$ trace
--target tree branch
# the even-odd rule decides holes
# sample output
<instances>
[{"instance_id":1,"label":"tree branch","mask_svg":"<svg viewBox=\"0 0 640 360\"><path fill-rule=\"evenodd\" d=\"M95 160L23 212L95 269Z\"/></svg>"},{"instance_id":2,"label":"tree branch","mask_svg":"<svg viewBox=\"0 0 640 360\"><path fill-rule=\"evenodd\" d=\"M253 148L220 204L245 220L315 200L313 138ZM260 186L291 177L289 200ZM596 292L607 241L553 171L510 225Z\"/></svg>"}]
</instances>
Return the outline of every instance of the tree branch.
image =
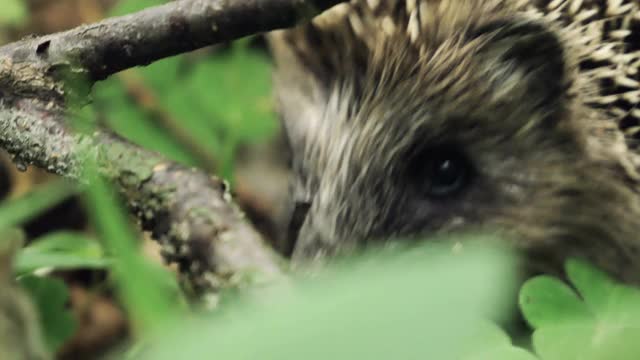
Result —
<instances>
[{"instance_id":1,"label":"tree branch","mask_svg":"<svg viewBox=\"0 0 640 360\"><path fill-rule=\"evenodd\" d=\"M167 261L178 263L185 280L195 293L204 293L229 284L240 275L249 275L257 273L273 280L281 275L278 257L264 242L260 235L245 221L242 214L232 202L224 182L201 171L185 167L167 160L157 153L143 149L109 133L98 131L88 134L72 131L62 121L67 114L51 102L34 99L23 99L16 102L13 107L0 106L0 146L14 155L14 161L19 164L32 164L56 174L81 181L86 161L95 162L100 174L110 180L124 196L132 212L141 222L143 229L151 231L153 236L162 246L162 253Z\"/></svg>"},{"instance_id":2,"label":"tree branch","mask_svg":"<svg viewBox=\"0 0 640 360\"><path fill-rule=\"evenodd\" d=\"M35 165L62 176L80 180L86 161L96 162L99 173L113 182L125 197L131 210L161 244L166 260L178 263L183 274L193 289L200 292L215 289L236 275L251 273L273 278L282 275L279 260L231 201L223 182L200 171L182 166L103 131L84 133L72 130L66 120L73 115L67 104L70 99L86 101L92 83L121 70L216 43L255 33L291 26L342 0L178 0L129 15L110 19L64 32L20 41L0 47L0 146L13 155L17 163Z\"/></svg>"},{"instance_id":3,"label":"tree branch","mask_svg":"<svg viewBox=\"0 0 640 360\"><path fill-rule=\"evenodd\" d=\"M86 72L89 80L101 80L116 72L139 65L146 65L154 61L214 44L261 32L292 26L302 19L309 18L321 11L344 0L177 0L166 4L150 8L133 14L109 19L93 24L80 27L64 32L21 41L0 48L0 55L18 62L28 62L45 68L55 66L69 66L75 72Z\"/></svg>"}]
</instances>

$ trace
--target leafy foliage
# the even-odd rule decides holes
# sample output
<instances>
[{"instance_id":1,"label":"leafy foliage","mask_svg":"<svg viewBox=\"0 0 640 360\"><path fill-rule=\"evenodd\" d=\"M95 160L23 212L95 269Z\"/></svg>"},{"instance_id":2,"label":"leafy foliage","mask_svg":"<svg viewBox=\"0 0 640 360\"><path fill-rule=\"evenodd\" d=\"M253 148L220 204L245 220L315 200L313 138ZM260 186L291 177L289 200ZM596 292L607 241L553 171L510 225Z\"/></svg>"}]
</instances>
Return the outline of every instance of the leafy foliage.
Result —
<instances>
[{"instance_id":1,"label":"leafy foliage","mask_svg":"<svg viewBox=\"0 0 640 360\"><path fill-rule=\"evenodd\" d=\"M640 344L637 340L640 336L640 289L617 284L601 272L581 261L569 260L566 265L567 275L576 291L557 279L547 276L541 276L530 280L523 286L520 296L521 308L527 320L535 330L533 337L534 348L541 358L550 360L561 359L637 359L640 353Z\"/></svg>"},{"instance_id":2,"label":"leafy foliage","mask_svg":"<svg viewBox=\"0 0 640 360\"><path fill-rule=\"evenodd\" d=\"M139 237L132 228L126 213L115 196L111 187L92 170L92 166L88 165L87 176L92 179L91 183L86 194L86 203L94 225L104 246L113 257L112 271L115 277L115 284L121 299L127 308L134 324L138 330L155 331L168 323L169 320L179 318L180 311L179 302L181 298L174 277L167 271L151 263L141 255L137 248L136 244Z\"/></svg>"},{"instance_id":3,"label":"leafy foliage","mask_svg":"<svg viewBox=\"0 0 640 360\"><path fill-rule=\"evenodd\" d=\"M18 254L15 265L15 271L18 275L22 275L33 272L38 269L49 268L58 270L103 268L107 267L110 262L104 255L101 245L93 238L80 233L62 232L57 232L49 234L37 239Z\"/></svg>"},{"instance_id":4,"label":"leafy foliage","mask_svg":"<svg viewBox=\"0 0 640 360\"><path fill-rule=\"evenodd\" d=\"M485 322L479 332L470 340L463 353L462 360L482 360L486 359L497 360L533 360L537 358L524 349L518 348L513 345L509 336L502 331L498 326L493 323Z\"/></svg>"},{"instance_id":5,"label":"leafy foliage","mask_svg":"<svg viewBox=\"0 0 640 360\"><path fill-rule=\"evenodd\" d=\"M77 324L66 307L69 296L67 287L62 280L51 278L46 278L28 275L18 278L19 284L28 291L33 299L38 311L46 341L48 346L51 351L57 350L75 331Z\"/></svg>"},{"instance_id":6,"label":"leafy foliage","mask_svg":"<svg viewBox=\"0 0 640 360\"><path fill-rule=\"evenodd\" d=\"M497 318L511 282L511 258L493 249L468 249L453 256L448 249L425 244L417 248L376 251L338 263L311 279L303 278L295 280L293 288L284 286L255 301L240 299L213 317L186 327L182 325L152 346L142 359L208 358L237 359L267 358L274 359L448 359L461 357L477 336L493 340L489 343L474 345L496 354L493 348L504 350L501 359L525 359L517 349L511 355L507 338L493 327L487 327L483 317Z\"/></svg>"},{"instance_id":7,"label":"leafy foliage","mask_svg":"<svg viewBox=\"0 0 640 360\"><path fill-rule=\"evenodd\" d=\"M466 250L466 254L452 256L442 249L425 246L417 250L375 253L350 260L314 278L298 282L294 289L285 288L260 304L236 301L237 306L223 309L222 313L195 324L181 325L138 358L149 359L199 358L205 356L229 359L262 358L285 359L387 359L392 358L413 359L508 360L637 359L640 349L637 340L640 329L640 290L619 284L585 262L573 259L566 263L567 275L577 292L558 279L548 276L540 276L527 281L520 291L520 305L524 315L534 329L533 340L535 354L512 344L508 336L488 319L497 319L504 309L506 289L498 284L510 283L505 274L512 273L512 264L509 260L485 249Z\"/></svg>"},{"instance_id":8,"label":"leafy foliage","mask_svg":"<svg viewBox=\"0 0 640 360\"><path fill-rule=\"evenodd\" d=\"M76 330L76 322L66 307L69 294L65 283L58 279L33 276L33 271L44 268L59 269L101 267L107 265L98 246L84 235L64 233L54 233L36 240L17 254L14 265L14 270L22 287L30 294L37 308L45 338L49 349L55 352ZM20 197L6 202L0 206L0 230L3 242L12 241L17 237L24 243L22 232L12 230L46 210L76 193L76 188L63 181L54 181L40 186Z\"/></svg>"},{"instance_id":9,"label":"leafy foliage","mask_svg":"<svg viewBox=\"0 0 640 360\"><path fill-rule=\"evenodd\" d=\"M216 160L217 173L233 183L233 167L236 151L239 146L267 140L275 134L277 125L271 97L271 65L265 55L249 46L249 39L243 39L232 44L228 49L218 48L214 54L204 53L184 55L161 60L146 67L129 70L122 75L97 84L94 89L94 107L98 116L115 131L124 137L150 149L157 150L172 159L188 165L210 167L202 156L194 152L194 148ZM157 0L121 1L111 14L124 14L164 2ZM153 110L141 108L141 96ZM132 100L132 92L137 93L138 101ZM175 135L183 132L183 140Z\"/></svg>"},{"instance_id":10,"label":"leafy foliage","mask_svg":"<svg viewBox=\"0 0 640 360\"><path fill-rule=\"evenodd\" d=\"M249 48L247 39L217 53L172 57L146 67L132 70L97 85L93 91L94 103L83 110L83 115L89 115L82 126L89 128L97 123L105 124L124 137L188 165L201 165L202 160L171 131L178 127L186 133L190 140L218 161L219 171L230 179L236 150L241 145L266 139L274 133L276 124L270 101L270 66L264 54ZM40 306L51 347L55 349L74 331L75 325L63 318L57 319L51 315L57 311L63 316L60 308L67 297L63 282L33 275L37 270L106 269L112 273L119 297L131 315L136 329L142 333L153 332L169 319L176 318L182 309L182 299L173 275L142 258L136 245L140 235L131 230L129 221L107 185L98 179L87 191L86 203L101 242L86 234L63 232L49 234L32 242L17 255L14 270ZM64 181L55 181L36 189L25 196L3 203L0 207L0 229L20 226L78 191ZM27 13L22 0L6 0L0 7L0 24L13 24L26 18ZM120 15L165 2L161 0L119 1L111 15ZM134 96L136 91L141 92L144 99L151 100L151 111ZM158 119L158 112L166 115L164 119ZM173 122L167 126L166 119ZM53 300L47 307L49 297Z\"/></svg>"}]
</instances>

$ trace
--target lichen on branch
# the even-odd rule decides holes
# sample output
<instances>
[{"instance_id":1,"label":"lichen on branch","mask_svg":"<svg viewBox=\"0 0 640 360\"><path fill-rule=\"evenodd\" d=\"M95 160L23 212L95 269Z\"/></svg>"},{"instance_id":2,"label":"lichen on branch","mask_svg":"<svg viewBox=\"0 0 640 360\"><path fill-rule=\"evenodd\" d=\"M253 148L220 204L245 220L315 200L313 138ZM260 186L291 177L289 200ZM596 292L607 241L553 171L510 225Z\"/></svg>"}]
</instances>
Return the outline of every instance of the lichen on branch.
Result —
<instances>
[{"instance_id":1,"label":"lichen on branch","mask_svg":"<svg viewBox=\"0 0 640 360\"><path fill-rule=\"evenodd\" d=\"M139 147L104 130L81 132L67 121L74 113L67 105L71 97L76 102L88 101L92 84L122 70L224 41L229 41L243 36L291 26L343 0L179 0L124 16L113 18L60 33L30 38L0 47L0 146L13 156L17 164L37 166L59 175L82 181L84 168L88 161L95 163L100 174L112 182L124 197L132 212L160 243L166 260L179 263L182 274L191 288L199 293L215 290L236 275L252 273L270 279L282 277L280 260L243 216L231 199L223 181L204 172L174 163L154 152Z\"/></svg>"}]
</instances>

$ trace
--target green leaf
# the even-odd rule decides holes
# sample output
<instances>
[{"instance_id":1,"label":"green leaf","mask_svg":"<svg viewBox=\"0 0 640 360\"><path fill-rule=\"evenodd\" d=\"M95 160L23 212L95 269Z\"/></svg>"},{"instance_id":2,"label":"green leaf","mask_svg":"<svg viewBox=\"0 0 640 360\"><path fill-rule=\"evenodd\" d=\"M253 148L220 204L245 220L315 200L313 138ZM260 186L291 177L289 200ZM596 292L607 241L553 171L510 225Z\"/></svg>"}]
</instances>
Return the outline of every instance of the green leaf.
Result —
<instances>
[{"instance_id":1,"label":"green leaf","mask_svg":"<svg viewBox=\"0 0 640 360\"><path fill-rule=\"evenodd\" d=\"M66 269L95 268L103 268L109 265L109 260L104 257L100 244L94 239L83 234L67 232L56 232L37 239L27 247L21 250L16 259L15 270L18 275L29 273L41 268Z\"/></svg>"},{"instance_id":2,"label":"green leaf","mask_svg":"<svg viewBox=\"0 0 640 360\"><path fill-rule=\"evenodd\" d=\"M181 300L180 294L175 293L176 286L170 287L166 284L172 284L173 275L164 269L162 271L143 258L137 246L137 238L125 211L109 185L102 178L98 177L90 165L86 166L91 172L87 174L91 180L85 199L93 223L97 230L106 250L113 256L113 269L119 296L129 312L137 329L144 331L157 331L170 321L179 317L177 302Z\"/></svg>"},{"instance_id":3,"label":"green leaf","mask_svg":"<svg viewBox=\"0 0 640 360\"><path fill-rule=\"evenodd\" d=\"M534 327L533 344L537 354L544 360L557 360L583 359L587 360L606 359L627 360L637 359L640 352L640 344L637 340L640 336L640 289L620 285L611 280L607 275L582 261L568 260L566 266L568 278L578 291L578 294L559 281L546 276L541 276L528 281L521 290L520 305L527 321Z\"/></svg>"},{"instance_id":4,"label":"green leaf","mask_svg":"<svg viewBox=\"0 0 640 360\"><path fill-rule=\"evenodd\" d=\"M640 347L636 341L640 335L640 328L626 328L613 324L609 324L604 321L590 323L576 324L561 323L536 330L533 337L534 348L541 358L547 360L565 360L569 359L602 360L612 359L621 360L630 360L637 359L640 352Z\"/></svg>"},{"instance_id":5,"label":"green leaf","mask_svg":"<svg viewBox=\"0 0 640 360\"><path fill-rule=\"evenodd\" d=\"M26 289L31 296L38 310L46 341L49 348L52 352L57 351L75 332L77 325L72 315L66 308L67 302L69 298L68 290L64 282L58 279L48 278L44 278L33 276L25 276L18 279L20 285Z\"/></svg>"},{"instance_id":6,"label":"green leaf","mask_svg":"<svg viewBox=\"0 0 640 360\"><path fill-rule=\"evenodd\" d=\"M581 294L585 302L592 311L605 311L607 307L610 297L610 292L615 290L616 284L605 274L597 270L584 261L575 259L569 259L566 264L566 270L568 278L574 286Z\"/></svg>"},{"instance_id":7,"label":"green leaf","mask_svg":"<svg viewBox=\"0 0 640 360\"><path fill-rule=\"evenodd\" d=\"M192 166L198 165L195 158L174 139L172 134L167 133L155 123L153 119L127 97L122 83L116 77L96 84L94 88L94 107L98 113L104 114L104 120L112 130L125 138L144 147L161 153L171 159L184 164Z\"/></svg>"},{"instance_id":8,"label":"green leaf","mask_svg":"<svg viewBox=\"0 0 640 360\"><path fill-rule=\"evenodd\" d=\"M184 56L172 56L174 57L165 58L155 62L145 67L135 69L141 76L146 84L160 96L175 94L177 95L182 93L182 91L176 91L176 84L181 81L180 74L181 67L184 63Z\"/></svg>"},{"instance_id":9,"label":"green leaf","mask_svg":"<svg viewBox=\"0 0 640 360\"><path fill-rule=\"evenodd\" d=\"M199 104L209 115L208 120L234 138L241 142L253 142L266 139L274 134L277 129L277 123L271 96L271 66L265 56L250 49L241 43L234 46L229 53L212 57L197 64L185 84L188 90Z\"/></svg>"},{"instance_id":10,"label":"green leaf","mask_svg":"<svg viewBox=\"0 0 640 360\"><path fill-rule=\"evenodd\" d=\"M629 287L621 285L612 280L609 276L583 261L573 259L567 260L566 269L568 277L581 294L585 302L593 313L600 317L604 317L611 321L615 321L633 326L640 326L640 305L640 290L636 287Z\"/></svg>"},{"instance_id":11,"label":"green leaf","mask_svg":"<svg viewBox=\"0 0 640 360\"><path fill-rule=\"evenodd\" d=\"M281 360L350 359L458 359L464 345L472 342L483 322L480 318L495 315L504 303L513 280L512 261L502 253L469 249L453 256L447 249L426 245L416 249L397 251L381 251L335 264L322 273L310 278L296 279L294 288L284 287L260 298L260 303L236 301L213 317L194 324L176 326L173 331L152 345L142 358L158 360L179 358L194 359L277 359ZM510 359L531 359L524 357Z\"/></svg>"},{"instance_id":12,"label":"green leaf","mask_svg":"<svg viewBox=\"0 0 640 360\"><path fill-rule=\"evenodd\" d=\"M27 20L28 14L27 8L24 0L3 0L0 6L0 25L17 25L21 24Z\"/></svg>"},{"instance_id":13,"label":"green leaf","mask_svg":"<svg viewBox=\"0 0 640 360\"><path fill-rule=\"evenodd\" d=\"M521 348L514 347L509 336L496 325L488 322L481 326L467 347L464 355L460 360L533 360L537 359L534 355Z\"/></svg>"},{"instance_id":14,"label":"green leaf","mask_svg":"<svg viewBox=\"0 0 640 360\"><path fill-rule=\"evenodd\" d=\"M61 202L76 193L76 188L63 180L56 180L37 187L28 193L19 198L3 202L0 206L0 229L4 229L24 223L30 220L49 208Z\"/></svg>"},{"instance_id":15,"label":"green leaf","mask_svg":"<svg viewBox=\"0 0 640 360\"><path fill-rule=\"evenodd\" d=\"M522 311L527 321L535 328L557 323L558 319L573 319L582 320L590 318L590 314L584 303L580 300L575 292L565 284L559 280L550 276L539 276L527 281L523 286L520 292L519 301Z\"/></svg>"},{"instance_id":16,"label":"green leaf","mask_svg":"<svg viewBox=\"0 0 640 360\"><path fill-rule=\"evenodd\" d=\"M271 91L271 65L265 56L254 50L247 48L245 42L240 41L233 44L232 50L208 58L196 64L184 81L181 93L182 99L188 95L189 99L176 100L174 91L168 99L169 108L176 117L185 120L184 124L202 144L211 143L212 139L218 139L217 148L211 148L219 159L222 176L233 182L233 164L237 147L244 144L256 143L267 140L275 134L278 128ZM199 115L185 116L197 109ZM185 111L180 111L181 108L189 108Z\"/></svg>"},{"instance_id":17,"label":"green leaf","mask_svg":"<svg viewBox=\"0 0 640 360\"><path fill-rule=\"evenodd\" d=\"M476 354L471 355L462 359L466 360L534 360L538 359L537 357L523 349L522 349L507 345L499 347L496 347L492 349L484 351L480 351Z\"/></svg>"}]
</instances>

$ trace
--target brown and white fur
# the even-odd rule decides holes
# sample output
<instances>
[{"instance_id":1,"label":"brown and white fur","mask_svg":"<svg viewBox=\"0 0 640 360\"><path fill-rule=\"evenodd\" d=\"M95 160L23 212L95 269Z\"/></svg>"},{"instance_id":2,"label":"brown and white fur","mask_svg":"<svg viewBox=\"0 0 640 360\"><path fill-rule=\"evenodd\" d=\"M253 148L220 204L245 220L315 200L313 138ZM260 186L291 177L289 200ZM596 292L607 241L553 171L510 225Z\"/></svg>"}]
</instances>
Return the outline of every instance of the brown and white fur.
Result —
<instances>
[{"instance_id":1,"label":"brown and white fur","mask_svg":"<svg viewBox=\"0 0 640 360\"><path fill-rule=\"evenodd\" d=\"M269 35L277 69L275 77L280 111L293 154L293 202L303 209L292 229L293 260L331 256L399 237L420 237L432 234L487 230L499 232L514 248L525 254L532 271L560 273L563 260L570 256L584 257L624 281L640 283L640 193L635 132L639 129L640 101L640 4L634 0L356 0L333 7L309 23ZM464 187L446 196L425 195L424 187L434 180L421 168L444 152L453 152L468 165Z\"/></svg>"}]
</instances>

